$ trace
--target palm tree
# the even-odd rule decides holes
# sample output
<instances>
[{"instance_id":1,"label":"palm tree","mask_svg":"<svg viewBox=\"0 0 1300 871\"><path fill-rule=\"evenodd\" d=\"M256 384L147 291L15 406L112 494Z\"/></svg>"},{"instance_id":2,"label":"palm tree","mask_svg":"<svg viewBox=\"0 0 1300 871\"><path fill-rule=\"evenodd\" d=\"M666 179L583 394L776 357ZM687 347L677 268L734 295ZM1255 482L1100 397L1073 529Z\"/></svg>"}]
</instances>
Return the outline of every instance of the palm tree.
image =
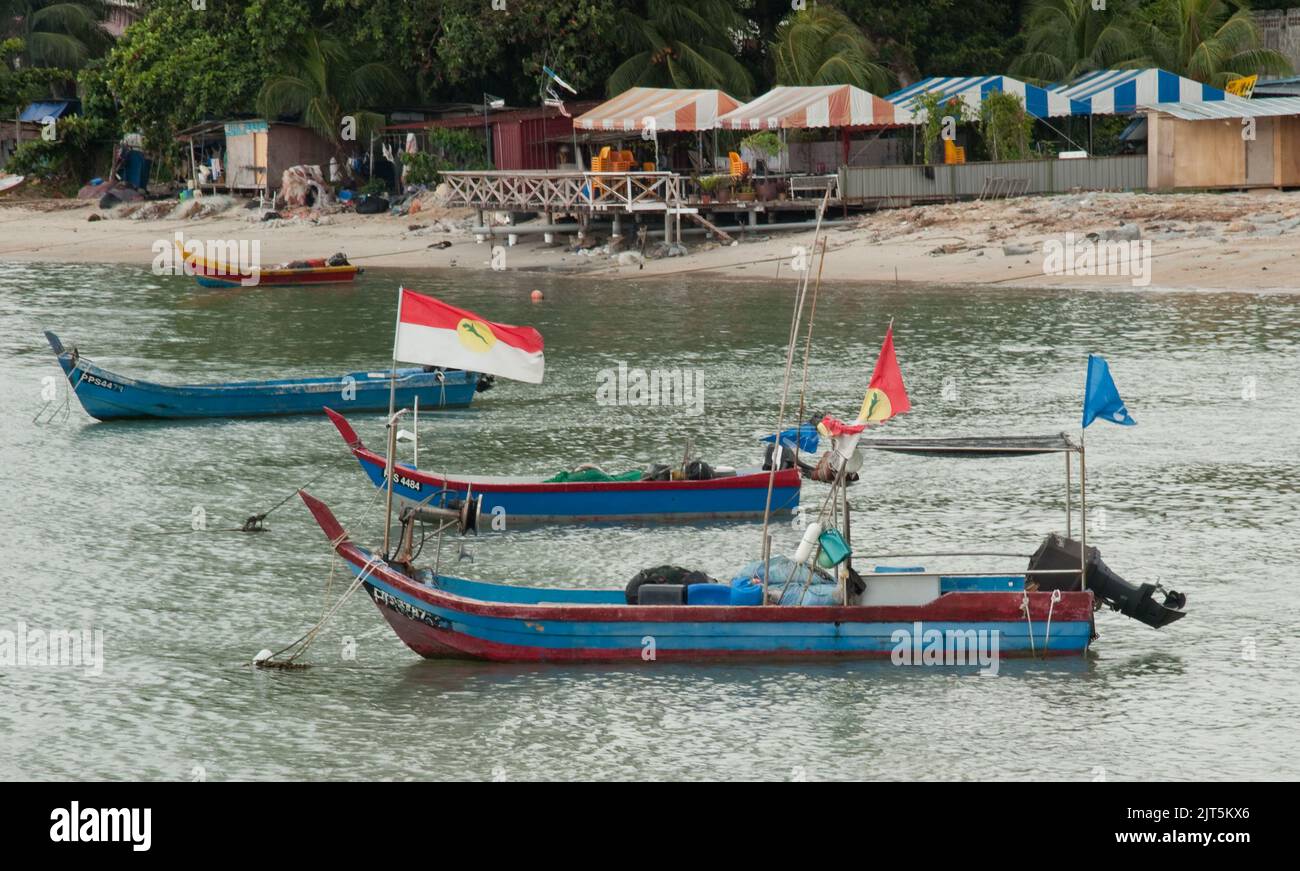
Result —
<instances>
[{"instance_id":1,"label":"palm tree","mask_svg":"<svg viewBox=\"0 0 1300 871\"><path fill-rule=\"evenodd\" d=\"M886 93L892 89L893 77L886 69L874 62L872 46L861 30L840 11L834 7L822 5L809 7L788 17L777 29L770 50L775 69L775 83L781 85L811 85L850 84L874 93Z\"/></svg>"},{"instance_id":2,"label":"palm tree","mask_svg":"<svg viewBox=\"0 0 1300 871\"><path fill-rule=\"evenodd\" d=\"M1042 82L1065 82L1095 70L1130 66L1144 54L1140 33L1142 29L1130 0L1109 0L1101 11L1094 9L1094 0L1034 0L1025 17L1024 35L1025 50L1012 65L1011 74Z\"/></svg>"},{"instance_id":3,"label":"palm tree","mask_svg":"<svg viewBox=\"0 0 1300 871\"><path fill-rule=\"evenodd\" d=\"M645 17L620 7L616 20L623 48L630 56L612 72L607 81L607 92L612 96L636 86L688 88L718 88L740 98L746 98L752 93L753 81L749 72L736 58L738 37L746 25L731 0L647 0Z\"/></svg>"},{"instance_id":4,"label":"palm tree","mask_svg":"<svg viewBox=\"0 0 1300 871\"><path fill-rule=\"evenodd\" d=\"M108 11L102 0L79 0L75 2L57 2L53 0L0 0L0 37L17 37L24 41L24 51L18 56L24 66L76 69L111 45L111 38L102 25Z\"/></svg>"},{"instance_id":5,"label":"palm tree","mask_svg":"<svg viewBox=\"0 0 1300 871\"><path fill-rule=\"evenodd\" d=\"M257 98L258 110L270 119L283 115L300 115L303 123L332 144L342 156L344 149L344 118L353 118L353 139L364 142L370 132L384 123L383 115L366 109L382 100L390 100L404 90L402 81L392 68L381 62L364 62L340 40L328 33L313 31L302 36L297 44L287 52L280 71L265 80Z\"/></svg>"},{"instance_id":6,"label":"palm tree","mask_svg":"<svg viewBox=\"0 0 1300 871\"><path fill-rule=\"evenodd\" d=\"M1241 0L1156 0L1151 10L1151 19L1144 29L1143 35L1151 65L1221 88L1231 79L1254 74L1289 74L1293 69L1285 56L1274 50L1262 47L1259 31L1247 4Z\"/></svg>"}]
</instances>

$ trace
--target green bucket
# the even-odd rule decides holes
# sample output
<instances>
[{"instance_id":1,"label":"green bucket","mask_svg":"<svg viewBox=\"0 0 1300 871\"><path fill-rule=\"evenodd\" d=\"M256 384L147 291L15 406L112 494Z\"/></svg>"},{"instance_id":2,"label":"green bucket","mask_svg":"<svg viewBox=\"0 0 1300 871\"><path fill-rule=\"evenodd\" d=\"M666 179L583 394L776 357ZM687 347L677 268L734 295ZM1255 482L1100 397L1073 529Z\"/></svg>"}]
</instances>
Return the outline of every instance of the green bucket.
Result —
<instances>
[{"instance_id":1,"label":"green bucket","mask_svg":"<svg viewBox=\"0 0 1300 871\"><path fill-rule=\"evenodd\" d=\"M818 565L824 568L831 568L837 566L851 555L851 550L838 530L831 528L821 533L818 539L820 548L817 560Z\"/></svg>"}]
</instances>

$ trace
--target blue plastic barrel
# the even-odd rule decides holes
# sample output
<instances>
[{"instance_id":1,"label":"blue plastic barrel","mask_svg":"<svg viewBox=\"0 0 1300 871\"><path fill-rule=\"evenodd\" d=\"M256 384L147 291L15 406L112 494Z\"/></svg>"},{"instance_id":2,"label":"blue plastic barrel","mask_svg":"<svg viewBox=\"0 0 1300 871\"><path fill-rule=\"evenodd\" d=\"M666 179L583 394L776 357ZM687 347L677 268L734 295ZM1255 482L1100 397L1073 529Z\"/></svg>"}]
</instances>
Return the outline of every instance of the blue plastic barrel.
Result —
<instances>
[{"instance_id":1,"label":"blue plastic barrel","mask_svg":"<svg viewBox=\"0 0 1300 871\"><path fill-rule=\"evenodd\" d=\"M754 578L743 577L733 579L730 585L730 604L736 606L762 605L762 582Z\"/></svg>"},{"instance_id":2,"label":"blue plastic barrel","mask_svg":"<svg viewBox=\"0 0 1300 871\"><path fill-rule=\"evenodd\" d=\"M687 585L686 596L688 605L731 605L732 588L728 585L716 583L699 583Z\"/></svg>"}]
</instances>

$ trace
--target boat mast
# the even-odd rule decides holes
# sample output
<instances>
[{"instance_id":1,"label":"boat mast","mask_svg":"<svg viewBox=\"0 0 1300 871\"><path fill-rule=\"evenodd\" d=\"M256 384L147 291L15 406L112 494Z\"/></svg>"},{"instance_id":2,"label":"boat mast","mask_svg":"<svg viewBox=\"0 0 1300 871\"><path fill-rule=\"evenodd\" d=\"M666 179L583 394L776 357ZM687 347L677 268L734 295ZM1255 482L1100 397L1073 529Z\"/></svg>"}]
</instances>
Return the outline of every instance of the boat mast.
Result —
<instances>
[{"instance_id":1,"label":"boat mast","mask_svg":"<svg viewBox=\"0 0 1300 871\"><path fill-rule=\"evenodd\" d=\"M389 553L393 489L393 475L395 444L395 384L397 361L397 340L401 319L401 310L404 288L399 285L397 313L395 322L392 359L390 371L390 391L388 413L385 466L386 496L386 508L384 528L383 554L386 559Z\"/></svg>"},{"instance_id":2,"label":"boat mast","mask_svg":"<svg viewBox=\"0 0 1300 871\"><path fill-rule=\"evenodd\" d=\"M788 340L782 392L774 438L762 528L761 552L764 560L764 572L762 588L763 605L767 605L768 577L770 570L770 539L768 534L775 477L779 466L782 453L781 436L788 397L794 350L799 332L799 327L811 271L810 262L796 288L796 300ZM828 204L831 187L829 183L818 211L813 246L815 252L820 238L822 221Z\"/></svg>"}]
</instances>

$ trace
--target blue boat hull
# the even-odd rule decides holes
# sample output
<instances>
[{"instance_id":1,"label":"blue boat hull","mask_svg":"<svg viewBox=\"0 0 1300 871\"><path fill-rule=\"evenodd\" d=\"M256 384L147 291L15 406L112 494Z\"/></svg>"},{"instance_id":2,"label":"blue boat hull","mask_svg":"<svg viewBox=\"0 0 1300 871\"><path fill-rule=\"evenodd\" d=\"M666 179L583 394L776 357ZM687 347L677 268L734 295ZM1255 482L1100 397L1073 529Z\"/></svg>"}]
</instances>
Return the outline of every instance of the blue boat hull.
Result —
<instances>
[{"instance_id":1,"label":"blue boat hull","mask_svg":"<svg viewBox=\"0 0 1300 871\"><path fill-rule=\"evenodd\" d=\"M482 498L481 513L495 517L503 515L507 524L522 522L603 522L661 520L683 521L762 518L772 484L771 506L773 513L786 513L798 508L801 479L798 469L779 470L774 477L760 469L742 470L736 475L705 480L552 482L537 478L472 477L444 475L397 463L394 468L394 498L402 502L440 505L470 495ZM385 457L364 447L355 431L341 415L329 409L325 410L374 486L386 488Z\"/></svg>"},{"instance_id":2,"label":"blue boat hull","mask_svg":"<svg viewBox=\"0 0 1300 871\"><path fill-rule=\"evenodd\" d=\"M53 334L46 334L79 401L90 416L102 421L147 418L179 419L230 418L307 414L319 414L325 405L341 406L357 412L386 411L389 405L390 373L383 371L351 373L340 377L241 382L207 385L162 385L119 375L97 367L80 357L75 349L67 351ZM472 402L478 386L479 375L458 370L429 372L419 369L397 369L396 406L411 407L418 396L421 410L466 407Z\"/></svg>"},{"instance_id":3,"label":"blue boat hull","mask_svg":"<svg viewBox=\"0 0 1300 871\"><path fill-rule=\"evenodd\" d=\"M953 586L925 604L870 606L627 605L623 589L597 590L517 587L406 570L353 543L327 507L304 492L300 494L330 542L401 639L420 656L519 662L563 662L624 661L645 664L662 661L712 661L722 659L889 659L900 665L972 665L971 659L948 660L947 651L971 653L972 658L1081 655L1093 640L1093 595L1089 592L964 591ZM1009 579L991 574L982 585L995 590Z\"/></svg>"}]
</instances>

